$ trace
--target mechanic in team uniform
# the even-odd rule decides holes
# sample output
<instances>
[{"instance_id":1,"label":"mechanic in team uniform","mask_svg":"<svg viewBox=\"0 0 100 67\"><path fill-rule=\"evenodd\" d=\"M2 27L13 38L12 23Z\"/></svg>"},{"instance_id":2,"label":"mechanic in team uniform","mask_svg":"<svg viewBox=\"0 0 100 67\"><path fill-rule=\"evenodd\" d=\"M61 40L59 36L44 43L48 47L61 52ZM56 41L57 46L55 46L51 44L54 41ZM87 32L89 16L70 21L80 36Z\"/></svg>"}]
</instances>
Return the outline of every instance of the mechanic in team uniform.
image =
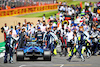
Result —
<instances>
[{"instance_id":1,"label":"mechanic in team uniform","mask_svg":"<svg viewBox=\"0 0 100 67\"><path fill-rule=\"evenodd\" d=\"M5 48L5 54L4 59L4 63L7 63L8 54L10 54L10 57L9 62L12 63L13 63L13 53L12 40L12 30L11 32L10 30L9 35L7 35L7 38Z\"/></svg>"},{"instance_id":2,"label":"mechanic in team uniform","mask_svg":"<svg viewBox=\"0 0 100 67\"><path fill-rule=\"evenodd\" d=\"M47 28L47 32L45 32L43 38L43 42L46 42L47 44L47 46L46 47L50 49L53 54L53 51L55 47L53 46L55 46L54 41L55 43L58 39L57 36L53 33L52 33L50 28L51 27Z\"/></svg>"},{"instance_id":3,"label":"mechanic in team uniform","mask_svg":"<svg viewBox=\"0 0 100 67\"><path fill-rule=\"evenodd\" d=\"M19 43L18 48L23 48L21 47L25 46L25 41L26 43L25 38L26 40L26 34L25 29L24 27L19 35L20 39L19 37Z\"/></svg>"},{"instance_id":4,"label":"mechanic in team uniform","mask_svg":"<svg viewBox=\"0 0 100 67\"><path fill-rule=\"evenodd\" d=\"M78 44L78 40L76 35L78 34L75 32L72 34L74 35L73 38L73 44L74 44L70 52L71 52L71 55L68 56L70 57L66 60L70 62L72 58L76 51L76 47Z\"/></svg>"},{"instance_id":5,"label":"mechanic in team uniform","mask_svg":"<svg viewBox=\"0 0 100 67\"><path fill-rule=\"evenodd\" d=\"M62 44L61 49L62 47L62 52L66 57L67 52L66 45L67 47L66 36L66 30L64 29L64 25L62 25L62 28L60 30L60 35Z\"/></svg>"},{"instance_id":6,"label":"mechanic in team uniform","mask_svg":"<svg viewBox=\"0 0 100 67\"><path fill-rule=\"evenodd\" d=\"M98 32L99 32L97 37L98 39L98 49L100 50L100 25L98 25L97 28ZM100 51L99 53L98 55L100 55Z\"/></svg>"},{"instance_id":7,"label":"mechanic in team uniform","mask_svg":"<svg viewBox=\"0 0 100 67\"><path fill-rule=\"evenodd\" d=\"M90 31L90 38L92 42L92 55L96 55L97 50L98 46L97 44L98 42L97 36L98 36L99 31L97 31L96 26L93 26L93 30Z\"/></svg>"},{"instance_id":8,"label":"mechanic in team uniform","mask_svg":"<svg viewBox=\"0 0 100 67\"><path fill-rule=\"evenodd\" d=\"M82 25L79 29L79 32L77 33L78 41L78 51L80 56L82 60L80 61L85 61L85 59L82 52L83 48L83 47L85 44L85 39L84 38L86 37L86 33L85 35L83 27Z\"/></svg>"},{"instance_id":9,"label":"mechanic in team uniform","mask_svg":"<svg viewBox=\"0 0 100 67\"><path fill-rule=\"evenodd\" d=\"M42 48L43 46L43 33L40 28L41 27L38 27L38 31L35 33L35 37L37 41L37 45L38 43Z\"/></svg>"}]
</instances>

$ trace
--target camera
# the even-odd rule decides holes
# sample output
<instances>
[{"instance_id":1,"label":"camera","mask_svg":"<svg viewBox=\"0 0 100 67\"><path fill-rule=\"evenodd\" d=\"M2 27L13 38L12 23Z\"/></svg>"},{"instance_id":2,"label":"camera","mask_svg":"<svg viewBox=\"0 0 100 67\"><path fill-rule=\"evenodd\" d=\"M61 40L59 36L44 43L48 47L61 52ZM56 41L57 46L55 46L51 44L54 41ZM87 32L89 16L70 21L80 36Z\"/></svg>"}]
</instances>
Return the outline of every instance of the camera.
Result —
<instances>
[{"instance_id":1,"label":"camera","mask_svg":"<svg viewBox=\"0 0 100 67\"><path fill-rule=\"evenodd\" d=\"M2 26L1 31L2 34L4 30L4 29Z\"/></svg>"}]
</instances>

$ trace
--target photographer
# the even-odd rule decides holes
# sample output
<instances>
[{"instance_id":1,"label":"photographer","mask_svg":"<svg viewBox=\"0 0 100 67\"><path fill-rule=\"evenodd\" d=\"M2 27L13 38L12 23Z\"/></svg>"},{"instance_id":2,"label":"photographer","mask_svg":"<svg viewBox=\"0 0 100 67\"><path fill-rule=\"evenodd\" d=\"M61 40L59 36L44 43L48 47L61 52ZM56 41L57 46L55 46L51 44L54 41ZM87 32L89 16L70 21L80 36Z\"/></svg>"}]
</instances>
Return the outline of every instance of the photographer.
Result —
<instances>
[{"instance_id":1,"label":"photographer","mask_svg":"<svg viewBox=\"0 0 100 67\"><path fill-rule=\"evenodd\" d=\"M2 34L4 31L4 41L6 41L6 36L8 32L9 28L5 22L5 26L1 28L2 32L1 30Z\"/></svg>"},{"instance_id":2,"label":"photographer","mask_svg":"<svg viewBox=\"0 0 100 67\"><path fill-rule=\"evenodd\" d=\"M93 26L93 30L90 31L90 39L92 42L92 55L95 55L96 57L96 53L98 49L97 50L98 44L97 46L98 41L97 37L99 32L97 31L96 26Z\"/></svg>"}]
</instances>

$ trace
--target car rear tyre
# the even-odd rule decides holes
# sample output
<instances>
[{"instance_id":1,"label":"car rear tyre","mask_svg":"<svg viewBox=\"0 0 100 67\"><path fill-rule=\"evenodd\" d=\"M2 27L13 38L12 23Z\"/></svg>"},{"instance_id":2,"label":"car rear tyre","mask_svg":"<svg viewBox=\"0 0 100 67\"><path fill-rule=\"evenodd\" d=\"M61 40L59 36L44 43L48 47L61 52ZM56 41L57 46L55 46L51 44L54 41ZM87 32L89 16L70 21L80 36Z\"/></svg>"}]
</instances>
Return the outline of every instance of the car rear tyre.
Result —
<instances>
[{"instance_id":1,"label":"car rear tyre","mask_svg":"<svg viewBox=\"0 0 100 67\"><path fill-rule=\"evenodd\" d=\"M16 50L16 60L19 61L23 61L24 59L24 52L22 50L18 50L17 52Z\"/></svg>"},{"instance_id":2,"label":"car rear tyre","mask_svg":"<svg viewBox=\"0 0 100 67\"><path fill-rule=\"evenodd\" d=\"M43 57L45 61L51 61L51 51L44 51L44 56Z\"/></svg>"}]
</instances>

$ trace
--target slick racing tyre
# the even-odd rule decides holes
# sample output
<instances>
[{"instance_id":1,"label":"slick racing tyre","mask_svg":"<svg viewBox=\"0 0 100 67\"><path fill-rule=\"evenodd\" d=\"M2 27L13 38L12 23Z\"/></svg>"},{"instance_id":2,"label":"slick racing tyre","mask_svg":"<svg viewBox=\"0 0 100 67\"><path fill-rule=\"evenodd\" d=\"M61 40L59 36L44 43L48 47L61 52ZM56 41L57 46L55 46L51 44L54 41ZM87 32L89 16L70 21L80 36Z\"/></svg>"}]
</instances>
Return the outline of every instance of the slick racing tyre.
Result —
<instances>
[{"instance_id":1,"label":"slick racing tyre","mask_svg":"<svg viewBox=\"0 0 100 67\"><path fill-rule=\"evenodd\" d=\"M46 61L51 61L51 51L44 51L44 54L43 59Z\"/></svg>"},{"instance_id":2,"label":"slick racing tyre","mask_svg":"<svg viewBox=\"0 0 100 67\"><path fill-rule=\"evenodd\" d=\"M21 50L17 50L16 55L16 60L19 61L23 61L24 59L24 52Z\"/></svg>"}]
</instances>

